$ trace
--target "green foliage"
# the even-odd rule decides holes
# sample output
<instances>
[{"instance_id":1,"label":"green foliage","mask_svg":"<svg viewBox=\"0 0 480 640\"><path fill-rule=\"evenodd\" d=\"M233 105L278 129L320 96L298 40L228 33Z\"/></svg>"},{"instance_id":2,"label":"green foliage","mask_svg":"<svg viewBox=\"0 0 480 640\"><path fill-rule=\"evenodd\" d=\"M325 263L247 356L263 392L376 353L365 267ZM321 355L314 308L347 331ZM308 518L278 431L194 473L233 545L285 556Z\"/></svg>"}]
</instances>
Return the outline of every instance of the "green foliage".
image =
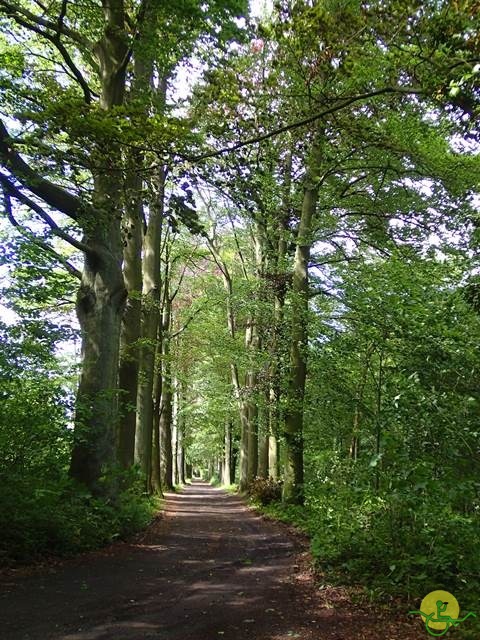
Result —
<instances>
[{"instance_id":1,"label":"green foliage","mask_svg":"<svg viewBox=\"0 0 480 640\"><path fill-rule=\"evenodd\" d=\"M317 321L327 339L313 347L306 430L306 512L290 514L294 521L301 524L312 537L312 550L319 566L340 580L360 583L379 594L401 595L412 600L440 587L455 593L465 607L475 608L474 598L480 588L478 544L480 497L478 478L478 392L475 383L480 371L477 343L480 328L478 315L468 303L468 292L459 285L472 266L458 257L440 262L408 252L385 260L373 259L342 271L341 293L335 310L328 310L336 319L321 325L321 307Z\"/></svg>"},{"instance_id":2,"label":"green foliage","mask_svg":"<svg viewBox=\"0 0 480 640\"><path fill-rule=\"evenodd\" d=\"M34 476L19 474L0 474L3 490L0 499L0 564L9 564L31 562L50 555L63 555L96 548L120 538L124 538L145 527L151 519L156 507L155 501L141 496L142 483L140 479L128 489L123 491L112 501L92 497L88 492L73 484L66 474L59 472L55 475Z\"/></svg>"},{"instance_id":3,"label":"green foliage","mask_svg":"<svg viewBox=\"0 0 480 640\"><path fill-rule=\"evenodd\" d=\"M118 538L127 536L144 527L151 518L155 507L154 502L142 496L141 484L135 472L115 478L113 482L124 488L115 498L95 499L83 488L74 484L67 475L72 441L71 415L72 411L71 379L63 372L54 352L59 334L49 322L31 321L10 327L0 323L0 481L2 488L0 499L0 565L34 561L46 555L71 553L94 548Z\"/></svg>"}]
</instances>

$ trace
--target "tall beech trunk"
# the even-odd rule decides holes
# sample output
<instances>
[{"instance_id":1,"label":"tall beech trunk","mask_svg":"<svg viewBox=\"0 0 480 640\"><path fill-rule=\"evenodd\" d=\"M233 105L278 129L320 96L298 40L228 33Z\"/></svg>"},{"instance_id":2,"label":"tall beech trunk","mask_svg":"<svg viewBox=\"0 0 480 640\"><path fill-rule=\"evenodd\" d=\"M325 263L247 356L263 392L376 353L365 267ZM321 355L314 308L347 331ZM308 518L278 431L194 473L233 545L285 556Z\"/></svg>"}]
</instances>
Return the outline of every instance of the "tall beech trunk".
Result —
<instances>
[{"instance_id":1,"label":"tall beech trunk","mask_svg":"<svg viewBox=\"0 0 480 640\"><path fill-rule=\"evenodd\" d=\"M94 258L86 256L81 286L77 298L77 314L82 334L82 367L76 399L76 408L74 438L71 460L70 473L72 477L83 483L95 493L103 492L97 480L115 461L115 434L117 426L117 397L120 329L126 295L121 267L120 227L112 224L109 238L100 244L99 233L95 236L96 253ZM115 237L119 242L118 249L114 251L110 245ZM87 242L93 243L91 235Z\"/></svg>"},{"instance_id":2,"label":"tall beech trunk","mask_svg":"<svg viewBox=\"0 0 480 640\"><path fill-rule=\"evenodd\" d=\"M91 249L86 255L76 307L82 335L82 367L77 394L74 439L70 469L71 476L84 484L96 494L106 490L98 480L115 461L115 437L117 428L119 347L121 324L126 298L122 269L123 250L121 232L122 204L121 182L119 177L122 164L121 147L112 142L104 155L106 164L113 169L94 176L93 202L97 215L83 222L85 231L82 243ZM104 33L95 50L100 64L101 93L99 103L101 109L108 111L123 104L125 91L125 67L128 60L128 39L126 34L124 4L122 0L111 0L103 3L105 23Z\"/></svg>"},{"instance_id":3,"label":"tall beech trunk","mask_svg":"<svg viewBox=\"0 0 480 640\"><path fill-rule=\"evenodd\" d=\"M153 406L153 396L156 344L159 325L161 277L160 264L161 238L164 209L165 169L160 167L157 174L154 187L156 193L155 200L150 207L150 216L144 241L143 266L142 327L141 335L142 343L139 368L137 398L137 410L135 452L135 461L139 464L147 483L147 492L151 489L150 483L152 464Z\"/></svg>"},{"instance_id":4,"label":"tall beech trunk","mask_svg":"<svg viewBox=\"0 0 480 640\"><path fill-rule=\"evenodd\" d=\"M120 415L117 442L119 464L124 468L129 468L134 462L138 368L140 352L139 345L141 320L142 260L141 255L142 249L143 201L142 192L143 182L141 176L136 169L144 159L136 153L130 157L130 166L126 181L126 211L123 226L124 248L124 280L128 295L127 302L123 318L120 342L119 386L120 390Z\"/></svg>"},{"instance_id":5,"label":"tall beech trunk","mask_svg":"<svg viewBox=\"0 0 480 640\"><path fill-rule=\"evenodd\" d=\"M139 345L141 336L142 254L144 214L144 179L138 168L144 166L144 153L136 149L127 151L127 174L125 182L125 214L123 222L124 257L124 276L128 297L122 324L120 343L119 387L121 391L120 400L120 415L118 439L118 459L122 467L129 468L134 462L135 452L136 410L139 363L141 354ZM142 101L145 118L148 114L148 100L153 72L153 62L151 50L145 45L151 35L148 21L142 30L134 52L134 76L127 100L134 103L138 98Z\"/></svg>"},{"instance_id":6,"label":"tall beech trunk","mask_svg":"<svg viewBox=\"0 0 480 640\"><path fill-rule=\"evenodd\" d=\"M231 464L230 475L232 483L235 483L238 458L238 453L239 449L237 437L234 437L233 426L232 423L231 438Z\"/></svg>"},{"instance_id":7,"label":"tall beech trunk","mask_svg":"<svg viewBox=\"0 0 480 640\"><path fill-rule=\"evenodd\" d=\"M182 408L184 401L184 391L183 384L178 380L175 387L176 397L176 425L177 429L176 434L176 462L178 474L178 484L185 485L185 462L184 439L184 416L182 412Z\"/></svg>"},{"instance_id":8,"label":"tall beech trunk","mask_svg":"<svg viewBox=\"0 0 480 640\"><path fill-rule=\"evenodd\" d=\"M289 503L302 504L304 497L303 491L304 475L303 450L303 407L307 368L309 288L308 267L311 246L313 241L312 227L317 205L319 189L320 146L314 142L305 180L303 200L296 241L291 293L290 372L284 423L285 453L283 500Z\"/></svg>"},{"instance_id":9,"label":"tall beech trunk","mask_svg":"<svg viewBox=\"0 0 480 640\"><path fill-rule=\"evenodd\" d=\"M222 484L226 486L231 485L233 481L231 476L232 466L232 427L231 423L228 419L225 423L224 432L224 455L222 469L223 469L222 478Z\"/></svg>"},{"instance_id":10,"label":"tall beech trunk","mask_svg":"<svg viewBox=\"0 0 480 640\"><path fill-rule=\"evenodd\" d=\"M271 434L268 439L268 463L269 477L276 480L279 476L279 444L277 436Z\"/></svg>"},{"instance_id":11,"label":"tall beech trunk","mask_svg":"<svg viewBox=\"0 0 480 640\"><path fill-rule=\"evenodd\" d=\"M173 395L172 412L172 470L173 484L177 486L180 482L179 478L180 476L178 466L178 448L179 444L178 437L178 382L175 376L172 380Z\"/></svg>"},{"instance_id":12,"label":"tall beech trunk","mask_svg":"<svg viewBox=\"0 0 480 640\"><path fill-rule=\"evenodd\" d=\"M160 463L160 428L161 400L163 383L162 378L162 370L163 332L162 322L160 320L158 328L158 333L156 349L154 375L153 396L153 430L152 453L151 487L153 492L159 495L163 494L161 480Z\"/></svg>"},{"instance_id":13,"label":"tall beech trunk","mask_svg":"<svg viewBox=\"0 0 480 640\"><path fill-rule=\"evenodd\" d=\"M259 409L259 424L258 447L258 467L257 474L259 478L263 478L265 479L269 477L269 455L268 414L269 416L268 408L269 394L267 389L266 394L266 404Z\"/></svg>"},{"instance_id":14,"label":"tall beech trunk","mask_svg":"<svg viewBox=\"0 0 480 640\"><path fill-rule=\"evenodd\" d=\"M283 170L283 183L282 204L277 221L274 235L276 250L272 251L269 262L272 264L274 277L273 299L273 333L270 344L271 362L269 374L270 382L268 405L269 409L268 428L268 473L271 478L278 479L280 475L279 444L282 398L283 361L286 355L285 349L284 310L287 285L287 270L288 239L290 235L289 224L290 220L292 181L292 152L288 149Z\"/></svg>"},{"instance_id":15,"label":"tall beech trunk","mask_svg":"<svg viewBox=\"0 0 480 640\"><path fill-rule=\"evenodd\" d=\"M162 319L163 327L162 373L162 391L160 417L160 475L162 487L166 490L173 490L173 480L172 476L173 472L172 431L173 403L171 358L170 349L171 311L171 302L169 298L168 285L168 277L165 278L165 300Z\"/></svg>"},{"instance_id":16,"label":"tall beech trunk","mask_svg":"<svg viewBox=\"0 0 480 640\"><path fill-rule=\"evenodd\" d=\"M263 433L259 435L258 458L258 464L257 477L265 479L269 477L269 440L266 434Z\"/></svg>"},{"instance_id":17,"label":"tall beech trunk","mask_svg":"<svg viewBox=\"0 0 480 640\"><path fill-rule=\"evenodd\" d=\"M237 366L233 364L231 365L232 375L232 384L236 398L239 411L240 423L240 435L238 456L239 478L239 490L242 492L246 491L248 486L248 462L249 454L248 445L249 423L248 408L246 402L242 399Z\"/></svg>"},{"instance_id":18,"label":"tall beech trunk","mask_svg":"<svg viewBox=\"0 0 480 640\"><path fill-rule=\"evenodd\" d=\"M254 226L252 237L255 256L255 275L258 286L254 294L257 309L251 316L247 325L245 342L250 358L250 366L246 376L246 382L248 413L248 454L247 473L249 483L257 476L258 468L259 417L258 402L258 355L262 346L262 328L260 324L259 303L264 295L263 285L264 275L264 228L257 222Z\"/></svg>"},{"instance_id":19,"label":"tall beech trunk","mask_svg":"<svg viewBox=\"0 0 480 640\"><path fill-rule=\"evenodd\" d=\"M181 485L185 484L184 463L184 456L183 433L183 424L182 420L181 415L177 415L176 432L176 464L177 474L176 483Z\"/></svg>"},{"instance_id":20,"label":"tall beech trunk","mask_svg":"<svg viewBox=\"0 0 480 640\"><path fill-rule=\"evenodd\" d=\"M258 466L258 408L256 396L257 378L255 358L255 354L258 349L259 342L257 328L255 320L250 319L246 334L246 347L252 352L250 365L250 369L246 375L245 388L248 395L246 402L247 424L247 484L254 480L257 474Z\"/></svg>"}]
</instances>

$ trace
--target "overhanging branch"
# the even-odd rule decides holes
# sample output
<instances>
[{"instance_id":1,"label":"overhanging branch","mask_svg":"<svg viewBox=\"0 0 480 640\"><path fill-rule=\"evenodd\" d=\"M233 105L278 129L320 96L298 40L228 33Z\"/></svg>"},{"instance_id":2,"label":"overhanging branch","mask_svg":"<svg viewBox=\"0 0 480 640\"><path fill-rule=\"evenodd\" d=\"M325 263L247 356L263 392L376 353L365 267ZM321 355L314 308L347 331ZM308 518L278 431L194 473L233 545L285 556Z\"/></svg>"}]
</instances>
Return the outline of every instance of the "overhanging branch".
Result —
<instances>
[{"instance_id":1,"label":"overhanging branch","mask_svg":"<svg viewBox=\"0 0 480 640\"><path fill-rule=\"evenodd\" d=\"M93 50L93 44L84 36L70 27L66 26L63 20L54 21L38 15L21 6L17 3L6 0L0 0L0 8L5 14L14 19L18 16L22 16L38 26L43 27L62 34L66 36L75 42L88 50Z\"/></svg>"},{"instance_id":2,"label":"overhanging branch","mask_svg":"<svg viewBox=\"0 0 480 640\"><path fill-rule=\"evenodd\" d=\"M63 213L72 219L78 221L81 211L88 209L80 199L61 187L43 178L38 172L31 168L28 164L13 147L8 131L3 123L0 119L0 163L9 171L10 171L19 182L30 191L53 208Z\"/></svg>"},{"instance_id":3,"label":"overhanging branch","mask_svg":"<svg viewBox=\"0 0 480 640\"><path fill-rule=\"evenodd\" d=\"M32 242L55 257L62 266L73 276L81 280L81 272L72 265L67 259L62 256L50 245L42 239L37 236L27 228L16 220L14 216L11 201L11 194L2 182L2 187L4 199L5 212L10 223L24 236Z\"/></svg>"},{"instance_id":4,"label":"overhanging branch","mask_svg":"<svg viewBox=\"0 0 480 640\"><path fill-rule=\"evenodd\" d=\"M7 193L39 215L42 219L50 228L53 234L60 238L85 254L92 253L92 249L85 244L71 236L55 223L51 216L35 202L23 193L15 186L11 182L8 177L0 173L0 181L5 192Z\"/></svg>"},{"instance_id":5,"label":"overhanging branch","mask_svg":"<svg viewBox=\"0 0 480 640\"><path fill-rule=\"evenodd\" d=\"M235 151L244 147L264 141L286 132L308 125L326 116L341 110L348 106L377 96L389 94L416 95L423 93L421 89L410 87L384 87L384 88L347 98L332 107L308 117L285 125L261 135L245 139L227 147L195 156L182 156L183 159L192 162L197 162L206 159L220 156Z\"/></svg>"},{"instance_id":6,"label":"overhanging branch","mask_svg":"<svg viewBox=\"0 0 480 640\"><path fill-rule=\"evenodd\" d=\"M63 23L59 18L58 28L52 33L45 29L40 28L37 24L29 22L20 15L13 12L7 14L21 26L28 30L38 34L54 45L62 57L66 65L82 89L86 103L90 105L93 93L81 72L75 64L66 47L61 41L61 33L60 28ZM2 0L0 0L0 9L2 6Z\"/></svg>"}]
</instances>

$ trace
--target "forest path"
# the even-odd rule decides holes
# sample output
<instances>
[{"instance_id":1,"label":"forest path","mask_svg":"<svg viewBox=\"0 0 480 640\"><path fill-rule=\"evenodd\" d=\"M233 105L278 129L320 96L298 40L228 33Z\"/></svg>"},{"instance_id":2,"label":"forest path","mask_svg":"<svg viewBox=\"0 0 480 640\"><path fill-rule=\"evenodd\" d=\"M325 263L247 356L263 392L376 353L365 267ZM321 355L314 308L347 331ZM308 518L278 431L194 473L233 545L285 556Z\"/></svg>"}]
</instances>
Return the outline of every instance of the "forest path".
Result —
<instances>
[{"instance_id":1,"label":"forest path","mask_svg":"<svg viewBox=\"0 0 480 640\"><path fill-rule=\"evenodd\" d=\"M212 640L284 640L295 638L306 640L339 640L424 638L425 634L402 621L389 622L351 604L342 589L319 588L308 569L308 556L302 537L290 534L285 526L267 521L247 507L239 498L200 482L195 482L181 493L167 495L164 514L134 543L113 545L104 551L83 555L50 567L23 574L3 576L0 580L0 639L5 640Z\"/></svg>"}]
</instances>

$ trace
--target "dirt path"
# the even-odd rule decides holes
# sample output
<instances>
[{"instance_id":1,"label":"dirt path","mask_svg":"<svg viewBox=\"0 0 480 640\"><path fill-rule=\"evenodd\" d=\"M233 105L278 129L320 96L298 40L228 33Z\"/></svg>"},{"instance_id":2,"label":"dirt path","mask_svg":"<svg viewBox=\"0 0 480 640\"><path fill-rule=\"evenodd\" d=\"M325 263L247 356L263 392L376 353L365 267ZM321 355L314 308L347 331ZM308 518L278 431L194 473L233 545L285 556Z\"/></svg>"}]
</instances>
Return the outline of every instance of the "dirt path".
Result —
<instances>
[{"instance_id":1,"label":"dirt path","mask_svg":"<svg viewBox=\"0 0 480 640\"><path fill-rule=\"evenodd\" d=\"M137 543L114 545L104 552L86 555L29 575L3 577L0 581L0 639L6 640L137 640L149 638L161 640L282 640L297 638L305 640L416 639L425 638L425 634L402 620L387 622L349 603L343 590L316 586L309 572L305 545L299 537L290 535L284 526L265 521L245 506L241 500L203 483L195 483L182 493L167 496L165 517L159 519Z\"/></svg>"}]
</instances>

